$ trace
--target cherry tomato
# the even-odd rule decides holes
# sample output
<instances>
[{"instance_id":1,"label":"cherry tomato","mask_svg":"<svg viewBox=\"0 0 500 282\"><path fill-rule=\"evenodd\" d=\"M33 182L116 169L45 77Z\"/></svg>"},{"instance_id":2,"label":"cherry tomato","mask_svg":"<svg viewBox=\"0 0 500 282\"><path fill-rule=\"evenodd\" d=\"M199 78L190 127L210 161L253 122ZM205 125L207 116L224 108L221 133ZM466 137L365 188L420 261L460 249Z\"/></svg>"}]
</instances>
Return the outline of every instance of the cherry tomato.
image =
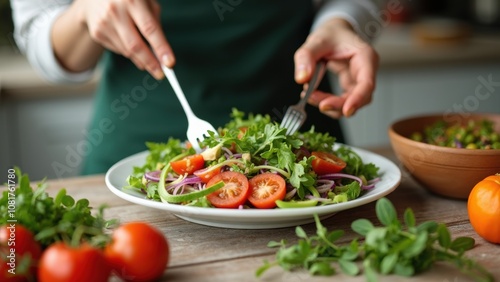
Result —
<instances>
[{"instance_id":1,"label":"cherry tomato","mask_svg":"<svg viewBox=\"0 0 500 282\"><path fill-rule=\"evenodd\" d=\"M346 162L341 159L333 154L319 151L315 151L310 154L314 157L311 164L313 169L316 174L321 175L332 173L336 173L339 172L346 167Z\"/></svg>"},{"instance_id":2,"label":"cherry tomato","mask_svg":"<svg viewBox=\"0 0 500 282\"><path fill-rule=\"evenodd\" d=\"M39 263L38 278L38 282L85 282L90 281L101 282L99 281L107 282L111 274L111 268L102 251L85 243L76 248L70 246L63 242L56 242L49 246L43 253Z\"/></svg>"},{"instance_id":3,"label":"cherry tomato","mask_svg":"<svg viewBox=\"0 0 500 282\"><path fill-rule=\"evenodd\" d=\"M36 269L38 261L41 256L41 248L39 243L35 241L34 237L30 230L23 226L22 225L13 223L1 226L0 229L0 281L12 282L33 280L36 275ZM30 260L29 267L23 271L20 266L22 265L24 260Z\"/></svg>"},{"instance_id":4,"label":"cherry tomato","mask_svg":"<svg viewBox=\"0 0 500 282\"><path fill-rule=\"evenodd\" d=\"M114 273L126 281L150 281L160 278L167 268L169 259L169 245L167 240L163 233L155 227L143 222L131 222L122 225L113 231L111 243L106 246L104 252L106 257L111 264L113 268Z\"/></svg>"},{"instance_id":5,"label":"cherry tomato","mask_svg":"<svg viewBox=\"0 0 500 282\"><path fill-rule=\"evenodd\" d=\"M237 172L230 171L226 171L212 177L208 183L207 182L207 187L213 185L222 180L226 185L215 192L208 195L207 198L214 207L221 208L237 208L241 205L245 203L247 199L249 191L249 185L248 180L244 174Z\"/></svg>"},{"instance_id":6,"label":"cherry tomato","mask_svg":"<svg viewBox=\"0 0 500 282\"><path fill-rule=\"evenodd\" d=\"M194 154L196 155L191 155L184 158L180 160L172 162L170 164L172 168L177 174L182 175L186 173L190 175L191 174L193 174L193 172L203 168L205 163L204 162L203 156L200 154Z\"/></svg>"},{"instance_id":7,"label":"cherry tomato","mask_svg":"<svg viewBox=\"0 0 500 282\"><path fill-rule=\"evenodd\" d=\"M193 172L193 174L201 178L201 179L204 183L208 183L210 179L221 172L221 167L207 167Z\"/></svg>"},{"instance_id":8,"label":"cherry tomato","mask_svg":"<svg viewBox=\"0 0 500 282\"><path fill-rule=\"evenodd\" d=\"M284 178L276 174L272 173L262 173L264 174L259 174L251 178L249 181L250 192L248 198L249 201L254 207L262 209L270 209L276 207L276 200L284 200L286 193L286 184Z\"/></svg>"}]
</instances>

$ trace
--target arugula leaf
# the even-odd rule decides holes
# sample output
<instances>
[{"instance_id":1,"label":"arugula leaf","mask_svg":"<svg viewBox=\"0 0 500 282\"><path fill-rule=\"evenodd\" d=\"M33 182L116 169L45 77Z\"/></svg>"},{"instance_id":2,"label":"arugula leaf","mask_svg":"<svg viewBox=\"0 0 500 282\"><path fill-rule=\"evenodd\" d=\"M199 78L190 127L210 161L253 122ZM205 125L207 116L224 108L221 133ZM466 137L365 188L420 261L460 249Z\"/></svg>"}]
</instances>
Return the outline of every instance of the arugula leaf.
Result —
<instances>
[{"instance_id":1,"label":"arugula leaf","mask_svg":"<svg viewBox=\"0 0 500 282\"><path fill-rule=\"evenodd\" d=\"M336 201L334 198L334 202L338 203L341 202L349 201L358 198L361 192L361 187L359 183L360 182L354 181L346 185L340 186L336 186L334 190L335 197L342 196L343 198L345 194L345 200L341 201L337 199Z\"/></svg>"},{"instance_id":2,"label":"arugula leaf","mask_svg":"<svg viewBox=\"0 0 500 282\"><path fill-rule=\"evenodd\" d=\"M143 182L142 179L143 179L142 174L139 176L130 175L126 180L129 185L123 188L130 188L145 189L146 187Z\"/></svg>"},{"instance_id":3,"label":"arugula leaf","mask_svg":"<svg viewBox=\"0 0 500 282\"><path fill-rule=\"evenodd\" d=\"M371 163L367 163L365 164L360 156L350 148L346 146L340 146L336 151L337 156L343 159L348 165L343 169L345 173L354 175L359 177L363 177L368 180L373 179L379 176L379 168L375 164Z\"/></svg>"},{"instance_id":4,"label":"arugula leaf","mask_svg":"<svg viewBox=\"0 0 500 282\"><path fill-rule=\"evenodd\" d=\"M322 151L331 152L336 140L335 136L330 136L328 132L324 133L315 132L314 126L312 126L310 130L302 133L296 133L299 139L303 140L304 144L303 145L310 151Z\"/></svg>"},{"instance_id":5,"label":"arugula leaf","mask_svg":"<svg viewBox=\"0 0 500 282\"><path fill-rule=\"evenodd\" d=\"M255 115L251 113L247 115L243 112L235 108L233 108L231 113L230 116L231 120L225 125L225 128L232 129L238 129L238 130L243 127L248 127L254 124L268 124L272 122L271 117L268 115L263 115L259 114Z\"/></svg>"}]
</instances>

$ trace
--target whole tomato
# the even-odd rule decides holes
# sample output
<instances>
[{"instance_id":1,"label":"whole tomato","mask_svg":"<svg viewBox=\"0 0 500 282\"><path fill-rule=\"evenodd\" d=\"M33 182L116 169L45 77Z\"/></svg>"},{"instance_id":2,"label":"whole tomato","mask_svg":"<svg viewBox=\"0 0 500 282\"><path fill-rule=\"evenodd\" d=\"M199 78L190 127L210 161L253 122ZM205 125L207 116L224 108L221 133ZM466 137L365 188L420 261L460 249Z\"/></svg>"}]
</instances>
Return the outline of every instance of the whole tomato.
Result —
<instances>
[{"instance_id":1,"label":"whole tomato","mask_svg":"<svg viewBox=\"0 0 500 282\"><path fill-rule=\"evenodd\" d=\"M113 268L114 273L126 281L151 281L159 278L167 268L169 259L169 245L167 240L163 233L156 228L146 223L140 222L130 222L122 225L113 231L111 243L107 245L104 252L106 257L111 264Z\"/></svg>"},{"instance_id":2,"label":"whole tomato","mask_svg":"<svg viewBox=\"0 0 500 282\"><path fill-rule=\"evenodd\" d=\"M500 244L500 174L496 174L487 177L476 184L469 195L467 208L470 222L474 229L481 237L490 242Z\"/></svg>"},{"instance_id":3,"label":"whole tomato","mask_svg":"<svg viewBox=\"0 0 500 282\"><path fill-rule=\"evenodd\" d=\"M1 226L0 229L0 281L11 282L34 280L36 273L36 267L41 255L41 247L38 242L36 242L32 233L25 227L19 224L14 223Z\"/></svg>"},{"instance_id":4,"label":"whole tomato","mask_svg":"<svg viewBox=\"0 0 500 282\"><path fill-rule=\"evenodd\" d=\"M84 243L78 247L72 247L63 242L56 242L48 247L43 253L39 263L38 278L39 282L101 282L107 282L111 274L111 267L104 256L101 250Z\"/></svg>"}]
</instances>

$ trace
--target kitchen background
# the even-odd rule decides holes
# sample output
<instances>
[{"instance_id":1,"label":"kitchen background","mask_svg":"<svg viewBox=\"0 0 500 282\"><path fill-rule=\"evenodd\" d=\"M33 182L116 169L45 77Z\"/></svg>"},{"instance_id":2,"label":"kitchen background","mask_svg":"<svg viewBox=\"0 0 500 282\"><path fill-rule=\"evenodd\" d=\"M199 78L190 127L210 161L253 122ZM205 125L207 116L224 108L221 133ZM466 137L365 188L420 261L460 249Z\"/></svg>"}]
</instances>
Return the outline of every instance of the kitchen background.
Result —
<instances>
[{"instance_id":1,"label":"kitchen background","mask_svg":"<svg viewBox=\"0 0 500 282\"><path fill-rule=\"evenodd\" d=\"M428 0L422 1L400 0L386 0L384 9L379 12L378 21L370 23L370 32L379 32L380 36L374 44L380 55L381 59L373 102L358 112L355 117L342 120L349 145L365 148L386 147L390 146L387 134L388 126L396 120L407 116L428 113L461 112L465 114L475 112L489 112L500 113L500 0ZM13 43L9 1L0 0L0 184L6 181L7 169L13 165L17 165L30 175L31 179L70 177L78 174L84 147L83 138L87 134L85 130L91 113L93 90L99 77L84 85L72 86L51 85L43 81L32 69Z\"/></svg>"}]
</instances>

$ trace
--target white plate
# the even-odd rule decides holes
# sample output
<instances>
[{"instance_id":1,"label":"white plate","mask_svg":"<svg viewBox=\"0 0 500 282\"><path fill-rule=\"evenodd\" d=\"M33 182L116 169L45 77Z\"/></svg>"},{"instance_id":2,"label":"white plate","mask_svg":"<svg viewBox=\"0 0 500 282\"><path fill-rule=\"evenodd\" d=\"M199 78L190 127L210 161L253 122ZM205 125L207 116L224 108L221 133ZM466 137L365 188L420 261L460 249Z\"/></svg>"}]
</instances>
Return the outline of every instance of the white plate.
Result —
<instances>
[{"instance_id":1,"label":"white plate","mask_svg":"<svg viewBox=\"0 0 500 282\"><path fill-rule=\"evenodd\" d=\"M362 149L352 148L364 161L373 163L380 168L381 180L375 187L357 199L342 203L316 207L285 209L271 209L267 210L259 209L225 209L194 207L160 202L147 199L144 194L121 188L127 185L126 179L132 172L134 166L142 166L149 152L145 151L123 159L111 167L106 174L105 179L107 187L117 196L133 203L144 206L168 211L185 220L196 223L216 227L240 229L268 229L294 226L314 222L313 214L317 214L322 218L328 217L338 212L366 204L385 196L395 190L401 180L401 172L395 164L384 157Z\"/></svg>"}]
</instances>

